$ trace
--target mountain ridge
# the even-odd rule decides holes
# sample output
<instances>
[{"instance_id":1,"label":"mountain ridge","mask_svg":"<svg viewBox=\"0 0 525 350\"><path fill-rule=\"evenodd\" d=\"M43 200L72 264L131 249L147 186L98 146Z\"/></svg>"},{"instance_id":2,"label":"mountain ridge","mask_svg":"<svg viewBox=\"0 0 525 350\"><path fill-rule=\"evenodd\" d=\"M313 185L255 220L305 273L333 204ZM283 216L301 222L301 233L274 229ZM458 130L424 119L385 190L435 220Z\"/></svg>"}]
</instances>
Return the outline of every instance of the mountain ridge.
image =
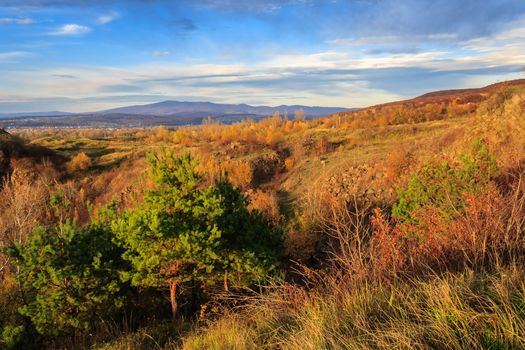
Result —
<instances>
[{"instance_id":1,"label":"mountain ridge","mask_svg":"<svg viewBox=\"0 0 525 350\"><path fill-rule=\"evenodd\" d=\"M248 118L259 120L277 113L284 115L288 114L292 119L297 111L302 110L307 119L322 117L335 113L354 110L350 108L294 105L266 106L253 106L246 104L221 104L210 102L198 102L167 100L151 104L127 106L94 112L84 113L75 113L57 112L56 116L52 112L19 114L3 117L0 113L0 125L7 128L70 127L143 127L159 125L173 126L192 125L200 124L204 119L209 117L218 122L228 124L240 121Z\"/></svg>"},{"instance_id":2,"label":"mountain ridge","mask_svg":"<svg viewBox=\"0 0 525 350\"><path fill-rule=\"evenodd\" d=\"M277 112L282 113L294 113L299 110L303 110L306 116L313 118L330 114L341 111L351 110L353 108L297 105L261 106L254 106L247 104L229 104L217 103L206 101L188 101L166 100L160 102L149 104L125 106L96 112L91 114L112 114L116 113L159 117L166 116L175 116L184 114L187 118L193 115L200 117L206 113L212 117L218 117L230 115L240 115L245 114L251 116L268 116Z\"/></svg>"},{"instance_id":3,"label":"mountain ridge","mask_svg":"<svg viewBox=\"0 0 525 350\"><path fill-rule=\"evenodd\" d=\"M62 111L47 111L45 112L29 112L7 113L0 113L0 118L16 118L23 117L44 117L61 116L74 115L75 113L66 112Z\"/></svg>"}]
</instances>

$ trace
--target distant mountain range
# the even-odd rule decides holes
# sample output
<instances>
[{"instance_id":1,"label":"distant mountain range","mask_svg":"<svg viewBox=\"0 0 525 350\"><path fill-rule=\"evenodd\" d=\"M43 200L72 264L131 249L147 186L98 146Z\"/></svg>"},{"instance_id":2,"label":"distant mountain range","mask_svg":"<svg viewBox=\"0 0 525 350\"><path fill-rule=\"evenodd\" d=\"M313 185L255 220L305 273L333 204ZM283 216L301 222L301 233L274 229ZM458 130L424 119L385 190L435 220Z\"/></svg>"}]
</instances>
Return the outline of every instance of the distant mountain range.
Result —
<instances>
[{"instance_id":1,"label":"distant mountain range","mask_svg":"<svg viewBox=\"0 0 525 350\"><path fill-rule=\"evenodd\" d=\"M75 114L73 113L58 111L51 111L47 112L37 112L15 113L0 113L0 118L9 118L28 117L40 117L59 116L63 116Z\"/></svg>"},{"instance_id":2,"label":"distant mountain range","mask_svg":"<svg viewBox=\"0 0 525 350\"><path fill-rule=\"evenodd\" d=\"M196 117L205 117L210 116L214 118L234 115L257 116L265 117L270 116L277 112L282 114L287 113L292 116L297 110L303 110L306 116L310 118L320 117L341 111L347 110L347 108L292 105L283 105L274 107L264 106L253 106L245 104L220 104L208 102L191 102L169 101L143 105L130 106L97 112L96 114L127 114L163 117L173 116Z\"/></svg>"},{"instance_id":3,"label":"distant mountain range","mask_svg":"<svg viewBox=\"0 0 525 350\"><path fill-rule=\"evenodd\" d=\"M102 111L87 113L47 112L0 114L0 125L6 127L73 127L77 126L90 127L134 127L158 125L176 125L199 124L205 118L209 116L215 120L225 123L236 122L247 118L260 119L273 115L277 112L283 115L288 114L291 119L297 111L302 110L307 118L317 118L339 112L353 110L347 108L292 105L283 105L274 107L264 106L253 106L245 104L221 104L206 102L163 101L158 103L122 107Z\"/></svg>"}]
</instances>

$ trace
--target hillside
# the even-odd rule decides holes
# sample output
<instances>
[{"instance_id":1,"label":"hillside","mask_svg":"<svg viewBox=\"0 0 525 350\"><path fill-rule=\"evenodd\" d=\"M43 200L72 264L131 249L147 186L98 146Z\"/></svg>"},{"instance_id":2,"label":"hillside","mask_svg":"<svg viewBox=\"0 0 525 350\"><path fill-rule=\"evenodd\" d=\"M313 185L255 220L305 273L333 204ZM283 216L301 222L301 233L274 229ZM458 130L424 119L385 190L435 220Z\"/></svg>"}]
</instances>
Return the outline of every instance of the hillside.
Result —
<instances>
[{"instance_id":1,"label":"hillside","mask_svg":"<svg viewBox=\"0 0 525 350\"><path fill-rule=\"evenodd\" d=\"M451 349L522 348L525 344L523 272L525 249L525 197L523 188L525 139L525 86L520 80L479 89L430 93L417 98L312 120L286 120L278 115L258 121L250 120L231 125L211 124L179 128L18 130L17 135L26 146L51 150L58 156L56 164L13 162L11 172L35 174L30 181L11 179L3 186L0 207L1 245L16 239L25 258L0 255L3 268L0 286L0 342L25 348L29 341L41 348L102 349L337 349L444 348ZM180 241L164 238L190 222L200 240L180 239L196 252L183 258L184 265L154 265L176 250L165 248ZM31 308L24 308L15 276L17 263L28 280L23 283ZM157 267L133 276L145 285L135 286L122 277L133 273L144 263ZM243 243L216 244L219 231L206 231L211 227L220 228L225 240L243 236ZM156 281L183 276L173 299L170 286ZM468 110L449 108L466 97L476 107ZM369 123L356 123L356 116L368 115ZM187 151L199 162L197 166L183 156ZM227 197L236 205L215 206ZM178 317L172 321L173 301L177 302ZM272 240L271 233L283 234L282 242ZM138 265L133 265L141 254L151 254ZM213 262L224 253L228 259ZM419 103L431 106L424 112ZM21 307L29 318L19 315ZM146 153L156 153L146 161Z\"/></svg>"},{"instance_id":2,"label":"hillside","mask_svg":"<svg viewBox=\"0 0 525 350\"><path fill-rule=\"evenodd\" d=\"M245 104L219 104L207 102L195 102L165 101L153 104L129 106L91 113L69 114L64 112L32 113L30 117L23 114L5 115L0 121L0 125L5 128L78 127L86 128L93 127L135 127L197 125L209 116L216 122L229 124L249 118L259 120L277 113L293 118L296 111L302 111L307 118L317 118L331 115L336 118L344 117L346 122L358 127L376 125L380 126L441 119L471 114L475 113L480 104L506 88L512 89L525 85L525 79L493 84L482 88L438 91L427 93L412 99L387 103L359 109L331 107L314 107L298 105L283 105L274 107L262 106L252 106Z\"/></svg>"},{"instance_id":3,"label":"hillside","mask_svg":"<svg viewBox=\"0 0 525 350\"><path fill-rule=\"evenodd\" d=\"M437 98L437 99L444 98L457 98L461 96L470 96L478 94L493 94L499 90L511 87L517 87L525 85L525 79L518 79L516 80L506 81L492 84L485 87L479 88L464 89L448 90L437 91L424 94L416 98L420 100L424 99Z\"/></svg>"},{"instance_id":4,"label":"hillside","mask_svg":"<svg viewBox=\"0 0 525 350\"><path fill-rule=\"evenodd\" d=\"M503 94L508 94L515 90L525 86L525 79L520 79L493 84L480 88L438 91L428 93L412 99L387 103L373 106L353 111L343 112L336 113L333 117L337 118L344 117L347 122L351 122L355 126L373 125L380 126L408 123L415 123L423 121L438 120L449 118L466 116L475 114L480 106L489 99L499 94L504 98Z\"/></svg>"}]
</instances>

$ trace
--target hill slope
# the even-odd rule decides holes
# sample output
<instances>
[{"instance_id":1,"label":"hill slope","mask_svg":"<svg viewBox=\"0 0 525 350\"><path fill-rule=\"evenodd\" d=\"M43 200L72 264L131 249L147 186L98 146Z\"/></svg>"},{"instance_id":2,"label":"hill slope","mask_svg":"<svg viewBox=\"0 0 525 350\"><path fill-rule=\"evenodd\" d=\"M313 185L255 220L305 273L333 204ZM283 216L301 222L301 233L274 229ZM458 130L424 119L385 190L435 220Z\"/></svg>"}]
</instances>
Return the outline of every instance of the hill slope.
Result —
<instances>
[{"instance_id":1,"label":"hill slope","mask_svg":"<svg viewBox=\"0 0 525 350\"><path fill-rule=\"evenodd\" d=\"M342 118L354 127L397 125L407 123L417 123L426 121L447 119L466 116L476 113L481 105L490 98L499 94L503 98L514 90L525 86L525 79L518 79L489 85L481 88L435 91L411 99L376 105L357 110L340 112L334 114L330 117L338 119Z\"/></svg>"}]
</instances>

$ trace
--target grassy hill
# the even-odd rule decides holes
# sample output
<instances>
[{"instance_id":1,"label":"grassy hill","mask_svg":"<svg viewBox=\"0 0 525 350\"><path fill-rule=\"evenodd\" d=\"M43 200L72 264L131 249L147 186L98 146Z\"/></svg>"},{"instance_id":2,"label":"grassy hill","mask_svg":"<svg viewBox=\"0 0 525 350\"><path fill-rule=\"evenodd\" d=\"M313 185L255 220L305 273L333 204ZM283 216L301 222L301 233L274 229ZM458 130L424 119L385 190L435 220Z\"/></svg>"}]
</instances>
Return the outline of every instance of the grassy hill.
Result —
<instances>
[{"instance_id":1,"label":"grassy hill","mask_svg":"<svg viewBox=\"0 0 525 350\"><path fill-rule=\"evenodd\" d=\"M382 126L395 124L412 123L418 123L423 121L438 120L457 117L463 117L475 114L480 106L485 106L484 102L490 99L496 99L503 100L515 91L522 89L525 84L525 79L520 79L493 84L482 88L473 89L451 90L440 91L428 93L410 100L399 101L373 106L355 111L336 113L332 118L338 120L342 118L351 123L353 127L373 126L371 125Z\"/></svg>"},{"instance_id":2,"label":"grassy hill","mask_svg":"<svg viewBox=\"0 0 525 350\"><path fill-rule=\"evenodd\" d=\"M199 159L199 170L210 185L225 176L251 200L250 209L257 209L285 232L282 276L258 288L231 288L228 292L218 291L201 300L197 311L184 314L181 322L174 324L160 311L167 301L155 298L156 290L137 290L147 303L156 300L135 317L101 322L96 328L58 337L36 337L41 347L121 349L429 349L511 349L525 347L523 254L525 250L525 193L523 188L525 137L525 80L516 80L478 89L439 91L408 100L385 104L309 121L290 121L276 116L258 122L246 121L229 125L212 124L181 128L154 128L115 130L16 130L27 146L51 150L60 161L51 167L61 174L50 183L44 172L29 184L5 183L3 196L12 195L13 200L3 204L0 225L4 243L12 234L14 212L32 212L31 221L21 226L25 239L31 235L31 225L52 223L48 199L59 192L69 203L59 214L86 226L94 219L96 210L117 197L122 208L134 208L152 185L146 174L145 154L167 148L181 154L188 151ZM9 268L3 269L1 294L16 301L4 307L3 319L16 322L17 288ZM37 210L15 194L26 191L34 196L30 203L40 203ZM12 173L30 166L15 162ZM78 155L85 154L88 160L80 163Z\"/></svg>"}]
</instances>

